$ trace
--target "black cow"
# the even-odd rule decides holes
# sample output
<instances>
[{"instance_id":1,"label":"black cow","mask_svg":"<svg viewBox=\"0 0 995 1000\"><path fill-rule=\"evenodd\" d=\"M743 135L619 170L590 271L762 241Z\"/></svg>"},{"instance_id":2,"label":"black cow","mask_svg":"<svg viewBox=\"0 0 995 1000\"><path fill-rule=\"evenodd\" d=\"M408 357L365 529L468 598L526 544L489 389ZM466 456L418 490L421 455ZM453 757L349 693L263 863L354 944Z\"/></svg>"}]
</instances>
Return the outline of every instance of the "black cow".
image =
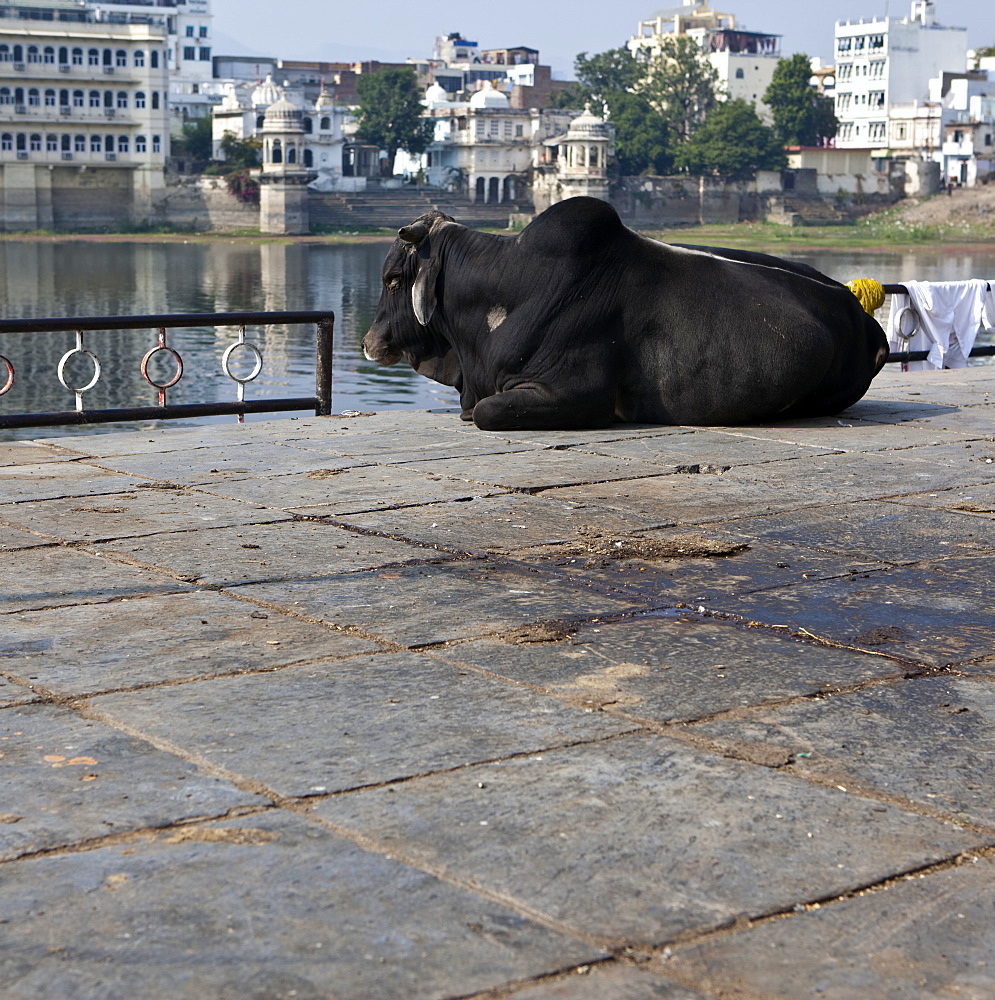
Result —
<instances>
[{"instance_id":1,"label":"black cow","mask_svg":"<svg viewBox=\"0 0 995 1000\"><path fill-rule=\"evenodd\" d=\"M554 205L516 236L498 236L471 231L435 209L400 230L383 266L383 290L374 321L363 342L367 358L389 366L403 358L423 375L459 389L464 417L484 429L596 427L618 421L669 424L714 425L837 413L861 398L888 355L884 332L847 288L807 266L744 251L679 247L650 240L625 227L610 204L580 196Z\"/></svg>"}]
</instances>

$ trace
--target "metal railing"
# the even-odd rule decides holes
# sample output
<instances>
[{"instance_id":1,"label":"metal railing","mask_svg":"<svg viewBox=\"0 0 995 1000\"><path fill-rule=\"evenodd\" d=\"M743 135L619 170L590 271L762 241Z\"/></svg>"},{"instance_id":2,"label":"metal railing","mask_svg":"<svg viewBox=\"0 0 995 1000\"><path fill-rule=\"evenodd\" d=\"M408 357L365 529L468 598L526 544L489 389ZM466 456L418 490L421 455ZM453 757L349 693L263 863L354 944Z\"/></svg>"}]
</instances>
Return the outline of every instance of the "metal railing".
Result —
<instances>
[{"instance_id":1,"label":"metal railing","mask_svg":"<svg viewBox=\"0 0 995 1000\"><path fill-rule=\"evenodd\" d=\"M886 363L907 363L927 360L930 350L925 350L890 352ZM981 345L973 348L970 352L969 357L995 356L995 345ZM901 294L908 295L908 289L904 284L883 284L884 292L890 295ZM917 316L914 316L915 326L908 335L908 343L918 330L919 321Z\"/></svg>"},{"instance_id":2,"label":"metal railing","mask_svg":"<svg viewBox=\"0 0 995 1000\"><path fill-rule=\"evenodd\" d=\"M180 418L235 414L241 422L245 413L311 410L318 416L331 414L334 314L329 311L284 311L187 314L168 314L114 317L46 318L23 320L0 320L0 350L4 334L27 333L75 333L76 345L61 356L56 373L59 382L76 396L76 410L7 414L0 413L0 429L23 428L136 420ZM244 387L258 376L264 367L261 349L244 338L246 325L303 324L316 323L315 374L315 396L245 400ZM145 382L158 392L158 405L86 409L83 395L95 387L102 376L100 358L84 346L85 332L112 330L155 331L155 340L140 361L140 373ZM168 404L166 392L177 384L183 374L183 360L177 350L167 344L167 328L238 327L238 337L226 348L221 359L222 372L236 384L236 400L186 404ZM94 368L90 382L76 387L67 383L66 366L76 354L88 357ZM149 373L149 362L163 351L176 365L172 378L156 382ZM0 398L10 390L16 381L15 364L0 352ZM249 352L255 363L248 375L237 376L230 367L231 356L239 349Z\"/></svg>"}]
</instances>

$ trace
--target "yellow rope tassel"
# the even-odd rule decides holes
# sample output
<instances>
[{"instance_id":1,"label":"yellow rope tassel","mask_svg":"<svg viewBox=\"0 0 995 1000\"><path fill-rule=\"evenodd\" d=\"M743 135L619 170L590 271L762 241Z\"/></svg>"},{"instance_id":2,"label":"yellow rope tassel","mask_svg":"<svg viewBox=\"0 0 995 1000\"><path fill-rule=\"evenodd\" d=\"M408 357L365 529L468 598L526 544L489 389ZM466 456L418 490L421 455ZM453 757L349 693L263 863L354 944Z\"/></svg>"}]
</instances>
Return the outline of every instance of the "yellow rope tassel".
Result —
<instances>
[{"instance_id":1,"label":"yellow rope tassel","mask_svg":"<svg viewBox=\"0 0 995 1000\"><path fill-rule=\"evenodd\" d=\"M882 284L873 279L862 278L847 282L846 286L858 299L865 312L873 316L875 311L885 302L885 291Z\"/></svg>"}]
</instances>

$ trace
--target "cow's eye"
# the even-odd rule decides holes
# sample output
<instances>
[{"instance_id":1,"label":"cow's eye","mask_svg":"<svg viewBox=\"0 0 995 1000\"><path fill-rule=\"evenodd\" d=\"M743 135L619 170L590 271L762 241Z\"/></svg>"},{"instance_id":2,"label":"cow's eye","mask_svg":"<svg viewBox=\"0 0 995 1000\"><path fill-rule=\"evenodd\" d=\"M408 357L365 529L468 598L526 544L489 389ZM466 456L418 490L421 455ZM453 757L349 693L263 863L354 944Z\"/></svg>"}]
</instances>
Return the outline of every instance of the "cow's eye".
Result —
<instances>
[{"instance_id":1,"label":"cow's eye","mask_svg":"<svg viewBox=\"0 0 995 1000\"><path fill-rule=\"evenodd\" d=\"M396 292L400 288L401 284L400 280L397 278L393 278L386 281L386 287L388 292L391 293Z\"/></svg>"}]
</instances>

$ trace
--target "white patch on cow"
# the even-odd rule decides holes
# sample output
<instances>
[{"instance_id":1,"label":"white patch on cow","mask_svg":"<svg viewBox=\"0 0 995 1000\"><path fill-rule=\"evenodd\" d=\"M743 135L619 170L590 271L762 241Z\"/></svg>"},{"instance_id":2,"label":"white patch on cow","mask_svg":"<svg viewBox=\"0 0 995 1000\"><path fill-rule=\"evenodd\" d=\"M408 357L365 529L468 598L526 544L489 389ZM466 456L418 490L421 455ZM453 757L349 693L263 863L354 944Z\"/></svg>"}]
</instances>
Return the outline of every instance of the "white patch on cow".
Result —
<instances>
[{"instance_id":1,"label":"white patch on cow","mask_svg":"<svg viewBox=\"0 0 995 1000\"><path fill-rule=\"evenodd\" d=\"M369 354L368 350L364 347L363 351L365 359L372 362L377 360Z\"/></svg>"},{"instance_id":2,"label":"white patch on cow","mask_svg":"<svg viewBox=\"0 0 995 1000\"><path fill-rule=\"evenodd\" d=\"M506 309L501 306L494 306L489 311L486 318L488 329L492 332L506 320L508 314Z\"/></svg>"}]
</instances>

